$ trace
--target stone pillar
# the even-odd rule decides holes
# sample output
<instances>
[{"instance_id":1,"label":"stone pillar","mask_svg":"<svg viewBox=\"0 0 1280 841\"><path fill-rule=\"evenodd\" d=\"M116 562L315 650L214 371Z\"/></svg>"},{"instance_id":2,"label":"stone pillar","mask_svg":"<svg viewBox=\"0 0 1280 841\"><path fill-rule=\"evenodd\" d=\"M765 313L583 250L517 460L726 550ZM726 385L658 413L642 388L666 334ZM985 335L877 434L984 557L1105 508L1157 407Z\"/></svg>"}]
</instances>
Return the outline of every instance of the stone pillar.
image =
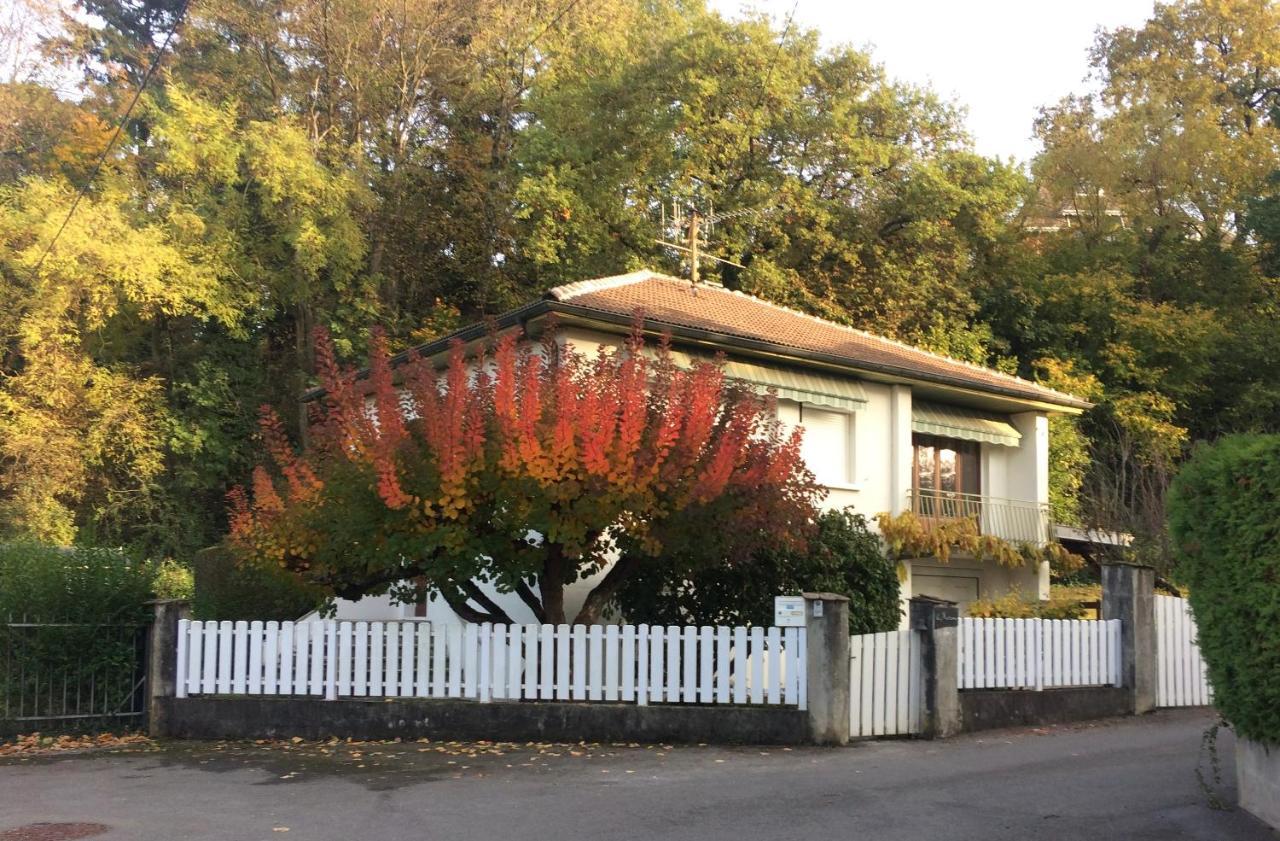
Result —
<instances>
[{"instance_id":1,"label":"stone pillar","mask_svg":"<svg viewBox=\"0 0 1280 841\"><path fill-rule=\"evenodd\" d=\"M157 600L152 602L154 614L147 641L147 668L148 732L153 738L168 735L163 699L173 697L176 693L178 620L190 617L189 603L184 600Z\"/></svg>"},{"instance_id":2,"label":"stone pillar","mask_svg":"<svg viewBox=\"0 0 1280 841\"><path fill-rule=\"evenodd\" d=\"M909 386L894 385L890 387L889 449L890 469L889 474L890 512L895 515L902 513L907 508L908 494L912 487L913 441L912 424L912 393Z\"/></svg>"},{"instance_id":3,"label":"stone pillar","mask_svg":"<svg viewBox=\"0 0 1280 841\"><path fill-rule=\"evenodd\" d=\"M850 646L848 597L832 593L805 593L807 698L810 738L815 744L843 745L849 742L850 722Z\"/></svg>"},{"instance_id":4,"label":"stone pillar","mask_svg":"<svg viewBox=\"0 0 1280 841\"><path fill-rule=\"evenodd\" d=\"M924 716L923 735L927 738L945 738L958 734L961 729L961 716L958 685L958 609L956 603L925 597L916 597L911 600L909 618L911 631L921 635L924 678Z\"/></svg>"},{"instance_id":5,"label":"stone pillar","mask_svg":"<svg viewBox=\"0 0 1280 841\"><path fill-rule=\"evenodd\" d=\"M1131 694L1134 714L1142 714L1154 710L1156 705L1157 669L1156 639L1154 609L1154 570L1150 567L1118 563L1102 565L1102 616L1103 620L1118 619L1122 621L1121 640L1121 673L1123 684Z\"/></svg>"}]
</instances>

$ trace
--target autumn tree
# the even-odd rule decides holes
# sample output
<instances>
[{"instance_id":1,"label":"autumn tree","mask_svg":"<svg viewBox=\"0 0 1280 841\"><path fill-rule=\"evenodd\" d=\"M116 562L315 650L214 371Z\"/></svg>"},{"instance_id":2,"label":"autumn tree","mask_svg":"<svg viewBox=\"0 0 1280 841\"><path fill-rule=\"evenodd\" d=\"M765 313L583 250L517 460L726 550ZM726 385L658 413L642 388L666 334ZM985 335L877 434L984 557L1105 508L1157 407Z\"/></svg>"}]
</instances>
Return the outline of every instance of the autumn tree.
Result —
<instances>
[{"instance_id":1,"label":"autumn tree","mask_svg":"<svg viewBox=\"0 0 1280 841\"><path fill-rule=\"evenodd\" d=\"M745 554L763 546L801 548L813 524L819 490L801 460L799 431L785 435L767 399L726 378L718 365L706 363L681 371L662 346L651 361L638 331L624 348L588 357L549 338L538 347L506 332L477 360L455 343L442 373L434 360L413 355L394 372L381 334L372 343L367 377L337 365L328 337L321 332L316 344L325 396L316 404L305 450L295 451L274 414L266 411L261 429L271 463L256 468L251 490L232 493L232 542L245 559L281 565L306 581L347 599L389 591L401 599L438 591L465 620L510 622L480 585L517 593L541 621L596 623L623 584L646 562L671 551L672 542L700 534L719 549ZM568 584L606 569L575 618L565 616L564 593Z\"/></svg>"}]
</instances>

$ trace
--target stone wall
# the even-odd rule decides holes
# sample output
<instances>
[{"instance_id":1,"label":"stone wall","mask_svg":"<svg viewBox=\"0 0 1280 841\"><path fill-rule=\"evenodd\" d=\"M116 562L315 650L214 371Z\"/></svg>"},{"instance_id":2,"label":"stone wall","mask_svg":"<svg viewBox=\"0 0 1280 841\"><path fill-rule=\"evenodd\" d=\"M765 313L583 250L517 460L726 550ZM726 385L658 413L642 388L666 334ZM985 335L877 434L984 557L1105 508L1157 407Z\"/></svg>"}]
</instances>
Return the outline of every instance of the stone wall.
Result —
<instances>
[{"instance_id":1,"label":"stone wall","mask_svg":"<svg viewBox=\"0 0 1280 841\"><path fill-rule=\"evenodd\" d=\"M964 690L959 693L960 731L969 732L1006 727L1051 725L1133 714L1132 697L1128 688L1100 687L1080 687L1037 691L1011 690Z\"/></svg>"},{"instance_id":2,"label":"stone wall","mask_svg":"<svg viewBox=\"0 0 1280 841\"><path fill-rule=\"evenodd\" d=\"M234 739L300 737L314 740L332 737L366 739L402 738L483 739L506 741L616 741L713 743L794 744L809 740L808 713L794 708L755 706L638 705L632 704L513 702L482 703L445 699L344 700L334 701L305 697L220 697L162 698L167 737L201 739Z\"/></svg>"},{"instance_id":3,"label":"stone wall","mask_svg":"<svg viewBox=\"0 0 1280 841\"><path fill-rule=\"evenodd\" d=\"M1235 755L1239 806L1280 831L1280 745L1268 745L1239 737L1236 742Z\"/></svg>"}]
</instances>

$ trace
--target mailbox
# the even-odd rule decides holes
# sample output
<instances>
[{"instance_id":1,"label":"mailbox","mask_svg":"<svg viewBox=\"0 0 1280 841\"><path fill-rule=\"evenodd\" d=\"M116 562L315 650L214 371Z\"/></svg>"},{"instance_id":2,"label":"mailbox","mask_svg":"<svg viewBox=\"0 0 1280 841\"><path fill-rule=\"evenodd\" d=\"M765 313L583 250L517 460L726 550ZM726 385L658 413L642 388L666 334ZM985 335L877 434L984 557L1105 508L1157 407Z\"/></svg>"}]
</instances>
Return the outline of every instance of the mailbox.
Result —
<instances>
[{"instance_id":1,"label":"mailbox","mask_svg":"<svg viewBox=\"0 0 1280 841\"><path fill-rule=\"evenodd\" d=\"M775 610L774 625L780 627L804 627L806 623L805 614L805 599L801 596L777 596L775 600Z\"/></svg>"},{"instance_id":2,"label":"mailbox","mask_svg":"<svg viewBox=\"0 0 1280 841\"><path fill-rule=\"evenodd\" d=\"M911 599L909 605L910 626L912 630L931 631L936 629L957 626L959 619L959 611L957 603L925 596L918 596Z\"/></svg>"}]
</instances>

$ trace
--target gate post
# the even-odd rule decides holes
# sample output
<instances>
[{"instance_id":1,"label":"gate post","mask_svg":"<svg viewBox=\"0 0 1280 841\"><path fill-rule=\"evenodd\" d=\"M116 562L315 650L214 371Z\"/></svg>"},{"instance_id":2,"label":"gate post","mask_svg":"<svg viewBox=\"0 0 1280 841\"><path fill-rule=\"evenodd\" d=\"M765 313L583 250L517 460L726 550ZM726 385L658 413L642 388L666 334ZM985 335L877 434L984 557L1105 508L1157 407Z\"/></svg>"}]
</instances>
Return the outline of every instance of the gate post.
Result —
<instances>
[{"instance_id":1,"label":"gate post","mask_svg":"<svg viewBox=\"0 0 1280 841\"><path fill-rule=\"evenodd\" d=\"M153 600L154 617L149 630L147 647L146 684L148 707L148 734L153 737L167 736L167 723L164 699L175 696L178 677L176 673L177 665L178 624L181 619L190 617L190 607L188 601L177 599Z\"/></svg>"},{"instance_id":2,"label":"gate post","mask_svg":"<svg viewBox=\"0 0 1280 841\"><path fill-rule=\"evenodd\" d=\"M960 732L962 719L959 701L958 680L959 639L958 632L958 609L956 603L924 597L916 597L909 600L910 625L913 632L921 634L923 667L925 681L924 698L925 705L923 735L927 738L947 738Z\"/></svg>"},{"instance_id":3,"label":"gate post","mask_svg":"<svg viewBox=\"0 0 1280 841\"><path fill-rule=\"evenodd\" d=\"M1157 663L1154 603L1154 571L1151 567L1120 563L1108 563L1101 566L1102 592L1102 616L1104 620L1121 619L1121 672L1124 686L1129 690L1135 715L1150 712L1156 708Z\"/></svg>"},{"instance_id":4,"label":"gate post","mask_svg":"<svg viewBox=\"0 0 1280 841\"><path fill-rule=\"evenodd\" d=\"M832 593L804 593L805 606L807 699L810 737L815 744L843 745L848 743L850 728L850 639L848 619L848 597Z\"/></svg>"}]
</instances>

